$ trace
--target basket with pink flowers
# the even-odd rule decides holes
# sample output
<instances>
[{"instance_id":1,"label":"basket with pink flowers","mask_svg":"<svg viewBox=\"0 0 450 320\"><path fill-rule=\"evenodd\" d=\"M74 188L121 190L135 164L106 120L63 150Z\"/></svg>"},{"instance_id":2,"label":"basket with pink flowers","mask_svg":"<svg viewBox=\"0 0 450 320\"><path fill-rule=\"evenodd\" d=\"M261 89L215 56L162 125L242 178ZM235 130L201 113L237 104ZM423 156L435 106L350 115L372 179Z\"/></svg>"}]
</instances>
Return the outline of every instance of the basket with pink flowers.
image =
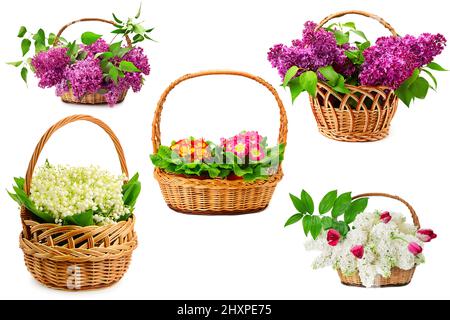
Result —
<instances>
[{"instance_id":1,"label":"basket with pink flowers","mask_svg":"<svg viewBox=\"0 0 450 320\"><path fill-rule=\"evenodd\" d=\"M409 35L400 36L389 23L374 14L353 10L340 12L330 15L317 24L310 21L305 23L302 39L293 40L291 45L278 44L271 48L268 54L268 59L273 67L277 69L283 81L283 87L289 87L293 102L303 91L309 93L312 110L320 132L327 137L338 141L359 142L374 141L382 139L388 135L391 121L396 112L399 99L408 106L416 99L424 99L430 89L436 89L437 83L432 71L444 71L445 69L432 60L443 51L447 41L443 35L424 33L417 37ZM374 19L388 29L392 35L378 38L373 45L363 31L357 29L354 22L328 24L328 21L349 14L356 14Z\"/></svg>"},{"instance_id":2,"label":"basket with pink flowers","mask_svg":"<svg viewBox=\"0 0 450 320\"><path fill-rule=\"evenodd\" d=\"M155 168L154 175L160 186L164 198L169 207L179 212L193 214L208 214L212 215L253 213L263 210L267 207L277 184L282 178L281 164L285 148L287 133L287 119L283 105L276 91L269 83L258 77L242 72L224 70L200 72L186 75L173 82L163 93L158 104L153 121L153 133L152 137L154 153L150 156ZM280 126L277 146L269 146L266 139L256 131L243 131L231 137L223 138L217 143L201 138L190 137L173 142L169 145L161 145L160 121L164 103L168 95L177 85L186 80L207 75L231 75L249 78L265 86L274 96L280 111Z\"/></svg>"},{"instance_id":3,"label":"basket with pink flowers","mask_svg":"<svg viewBox=\"0 0 450 320\"><path fill-rule=\"evenodd\" d=\"M149 75L150 71L149 61L142 48L135 44L150 38L149 34L154 29L145 29L138 20L141 13L141 8L135 17L122 21L113 13L114 20L108 20L97 18L85 18L70 22L61 28L57 34L47 33L42 28L34 33L28 31L26 27L22 25L17 36L21 39L22 60L9 62L9 64L20 68L21 77L26 83L29 71L33 72L39 81L37 85L41 88L55 88L56 95L61 97L62 101L71 103L84 104L108 104L112 106L123 101L130 87L134 92L140 91L144 81L144 76ZM79 22L100 22L109 24L114 27L111 33L115 35L110 44L104 40L102 35L88 31L81 34L81 43L67 41L62 34L68 27ZM114 40L118 36L122 37L118 42ZM121 45L124 40L127 45Z\"/></svg>"}]
</instances>

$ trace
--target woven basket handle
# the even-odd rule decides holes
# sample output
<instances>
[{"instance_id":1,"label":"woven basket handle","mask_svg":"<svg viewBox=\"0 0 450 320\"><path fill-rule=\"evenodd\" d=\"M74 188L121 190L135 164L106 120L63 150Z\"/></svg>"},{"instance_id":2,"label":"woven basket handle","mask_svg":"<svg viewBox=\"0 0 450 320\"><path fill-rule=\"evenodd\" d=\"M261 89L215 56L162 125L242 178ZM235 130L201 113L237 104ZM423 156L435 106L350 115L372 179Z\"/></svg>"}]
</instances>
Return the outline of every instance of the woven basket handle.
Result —
<instances>
[{"instance_id":1,"label":"woven basket handle","mask_svg":"<svg viewBox=\"0 0 450 320\"><path fill-rule=\"evenodd\" d=\"M113 142L118 155L121 167L122 173L124 173L127 178L128 176L128 170L124 153L121 145L117 137L114 133L111 128L102 121L88 115L74 115L63 119L54 124L52 127L50 127L42 137L36 147L29 164L26 174L24 190L29 196L30 191L33 173L39 157L41 152L45 145L54 133L61 128L73 122L80 121L87 121L95 124L102 128L109 136Z\"/></svg>"},{"instance_id":2,"label":"woven basket handle","mask_svg":"<svg viewBox=\"0 0 450 320\"><path fill-rule=\"evenodd\" d=\"M169 93L179 84L189 79L211 75L229 75L245 77L255 81L267 88L272 94L274 96L279 108L280 114L280 123L278 141L279 144L286 143L287 135L287 116L282 102L276 90L267 82L261 78L245 72L226 70L211 70L209 71L204 71L195 73L187 74L179 78L170 84L170 86L165 90L161 96L154 114L154 117L152 127L152 133L153 151L156 153L161 144L161 133L160 129L161 115L163 108L163 106Z\"/></svg>"},{"instance_id":3,"label":"woven basket handle","mask_svg":"<svg viewBox=\"0 0 450 320\"><path fill-rule=\"evenodd\" d=\"M319 23L316 28L315 31L317 31L326 24L326 23L335 18L341 17L346 15L353 14L359 15L374 19L384 26L384 27L390 31L392 35L396 37L398 35L394 28L387 22L382 18L376 15L364 11L354 10L347 10L349 11L344 11L335 13L328 16Z\"/></svg>"},{"instance_id":4,"label":"woven basket handle","mask_svg":"<svg viewBox=\"0 0 450 320\"><path fill-rule=\"evenodd\" d=\"M107 23L112 25L116 25L117 24L112 21L99 18L83 18L71 22L63 26L59 31L55 37L55 39L53 43L53 46L57 46L59 42L60 37L65 30L70 26L77 23L82 22L94 21ZM128 46L130 48L132 47L132 43L128 35L124 35Z\"/></svg>"},{"instance_id":5,"label":"woven basket handle","mask_svg":"<svg viewBox=\"0 0 450 320\"><path fill-rule=\"evenodd\" d=\"M401 202L408 208L411 214L414 225L418 228L420 228L420 224L419 219L413 207L405 200L398 196L388 194L384 193L364 193L366 194L361 194L353 197L352 199L355 199L367 197L375 197L373 196L390 198Z\"/></svg>"}]
</instances>

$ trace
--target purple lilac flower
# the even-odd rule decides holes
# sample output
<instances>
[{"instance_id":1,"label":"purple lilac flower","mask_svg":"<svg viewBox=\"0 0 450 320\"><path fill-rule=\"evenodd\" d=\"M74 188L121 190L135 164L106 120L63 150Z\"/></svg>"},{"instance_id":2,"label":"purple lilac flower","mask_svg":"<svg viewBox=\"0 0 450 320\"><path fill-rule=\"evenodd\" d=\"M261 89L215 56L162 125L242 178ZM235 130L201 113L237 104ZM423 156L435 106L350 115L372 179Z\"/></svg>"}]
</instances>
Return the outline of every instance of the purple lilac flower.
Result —
<instances>
[{"instance_id":1,"label":"purple lilac flower","mask_svg":"<svg viewBox=\"0 0 450 320\"><path fill-rule=\"evenodd\" d=\"M39 81L38 85L42 88L47 88L52 87L61 82L64 77L64 73L66 69L70 62L70 59L67 55L67 48L51 48L47 51L43 51L39 53L32 59L31 64L35 70L35 74Z\"/></svg>"},{"instance_id":2,"label":"purple lilac flower","mask_svg":"<svg viewBox=\"0 0 450 320\"><path fill-rule=\"evenodd\" d=\"M271 63L272 67L276 68L283 79L288 70L293 66L297 66L304 69L315 71L321 67L331 65L345 75L350 76L355 72L355 68L344 54L346 47L341 47L337 45L334 35L322 28L315 31L317 24L308 20L304 26L303 35L302 39L293 40L290 47L282 44L278 44L271 48L268 54L268 59Z\"/></svg>"},{"instance_id":3,"label":"purple lilac flower","mask_svg":"<svg viewBox=\"0 0 450 320\"><path fill-rule=\"evenodd\" d=\"M129 85L126 80L126 78L119 78L117 84L112 83L114 82L109 83L106 87L107 93L104 94L105 99L107 103L111 106L115 105L119 100L120 97L124 91L128 90L129 86Z\"/></svg>"},{"instance_id":4,"label":"purple lilac flower","mask_svg":"<svg viewBox=\"0 0 450 320\"><path fill-rule=\"evenodd\" d=\"M79 99L86 94L91 93L95 93L101 88L102 84L103 76L102 71L100 65L100 61L92 56L88 56L85 60L81 60L70 66L67 70L65 74L66 78L69 82L73 92L74 96Z\"/></svg>"},{"instance_id":5,"label":"purple lilac flower","mask_svg":"<svg viewBox=\"0 0 450 320\"><path fill-rule=\"evenodd\" d=\"M109 46L106 41L100 38L100 39L89 45L82 45L82 49L87 52L89 53L87 54L94 56L98 53L104 52L108 52L109 50Z\"/></svg>"},{"instance_id":6,"label":"purple lilac flower","mask_svg":"<svg viewBox=\"0 0 450 320\"><path fill-rule=\"evenodd\" d=\"M140 91L142 84L142 74L149 75L150 73L150 67L147 56L144 54L143 49L139 47L135 47L126 54L123 58L123 60L131 62L142 72L130 73L125 73L125 79L128 84L132 88L134 92Z\"/></svg>"},{"instance_id":7,"label":"purple lilac flower","mask_svg":"<svg viewBox=\"0 0 450 320\"><path fill-rule=\"evenodd\" d=\"M425 33L416 38L410 35L402 37L382 37L378 39L374 45L364 51L365 61L361 67L361 71L359 76L360 84L374 86L385 86L396 89L413 74L414 70L423 66L431 62L434 58L442 52L446 44L446 39L441 34L433 35Z\"/></svg>"}]
</instances>

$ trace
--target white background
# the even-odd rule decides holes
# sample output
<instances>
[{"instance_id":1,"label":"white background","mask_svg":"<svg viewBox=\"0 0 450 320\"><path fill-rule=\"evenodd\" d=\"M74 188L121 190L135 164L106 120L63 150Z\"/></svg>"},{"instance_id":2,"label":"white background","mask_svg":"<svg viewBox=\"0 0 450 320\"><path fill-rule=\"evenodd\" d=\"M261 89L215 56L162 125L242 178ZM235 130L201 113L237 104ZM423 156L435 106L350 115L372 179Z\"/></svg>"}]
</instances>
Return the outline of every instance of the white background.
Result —
<instances>
[{"instance_id":1,"label":"white background","mask_svg":"<svg viewBox=\"0 0 450 320\"><path fill-rule=\"evenodd\" d=\"M292 107L288 92L278 89L289 115L288 143L284 165L285 176L277 188L269 208L264 213L232 217L207 217L182 215L167 209L152 174L153 168L148 157L151 152L151 123L157 99L168 84L185 73L207 69L228 68L247 71L263 77L277 87L281 80L266 59L266 52L275 43L287 43L299 36L305 20L318 21L333 12L346 9L362 9L381 15L401 33L440 32L450 38L446 1L367 1L261 1L206 1L144 1L142 15L148 25L157 27L152 35L160 42L143 44L151 62L152 72L140 94L130 93L124 103L113 108L66 105L56 98L52 89L40 89L31 74L27 90L16 69L2 62L17 60L20 55L19 39L15 37L20 24L37 31L39 27L55 32L67 22L84 17L110 18L111 11L122 17L134 15L139 4L138 0L122 1L45 1L36 1L1 1L3 34L0 57L0 88L1 92L0 125L0 199L1 229L0 298L81 299L291 299L448 298L449 233L448 191L449 171L448 132L450 79L448 73L439 73L439 93L431 92L425 101L417 101L409 110L401 104L392 124L391 135L383 141L363 144L334 142L319 135L306 95L301 97ZM23 176L35 145L45 130L60 118L77 113L91 114L107 122L119 136L127 155L130 172L140 171L143 188L136 212L139 243L129 270L121 282L111 288L88 292L61 292L43 287L33 279L24 266L22 252L17 246L20 229L19 210L4 190L12 185L13 176ZM299 226L283 229L283 223L294 211L287 193L298 193L304 187L317 199L333 188L356 193L369 192L386 192L400 195L412 203L420 216L423 226L435 229L439 238L425 248L427 263L418 268L411 284L405 288L373 289L348 288L341 285L335 271L328 269L313 271L310 266L315 253L305 252L303 245L305 238ZM257 129L275 143L278 123L278 112L271 94L257 83L237 77L216 76L188 81L174 90L167 101L162 123L163 143L191 135L213 139L234 134L244 129ZM75 123L57 133L45 149L40 161L77 165L98 164L119 173L119 167L112 145L99 129L88 123ZM108 26L87 23L73 26L65 34L66 38L75 38L83 31L108 32ZM355 20L371 36L388 34L376 21L349 17L341 21ZM407 210L395 203L374 198L369 204L371 209ZM450 68L448 48L436 61Z\"/></svg>"}]
</instances>

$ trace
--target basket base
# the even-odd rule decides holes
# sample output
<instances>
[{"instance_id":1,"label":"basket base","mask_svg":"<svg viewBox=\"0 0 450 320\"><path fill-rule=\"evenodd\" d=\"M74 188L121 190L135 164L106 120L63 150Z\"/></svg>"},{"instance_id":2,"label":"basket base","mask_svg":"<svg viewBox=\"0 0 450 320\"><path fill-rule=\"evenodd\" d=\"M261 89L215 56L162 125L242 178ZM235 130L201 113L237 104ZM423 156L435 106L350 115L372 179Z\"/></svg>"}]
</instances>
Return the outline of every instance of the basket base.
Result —
<instances>
[{"instance_id":1,"label":"basket base","mask_svg":"<svg viewBox=\"0 0 450 320\"><path fill-rule=\"evenodd\" d=\"M228 216L243 215L256 213L264 211L268 206L263 207L261 208L250 210L244 210L222 211L193 211L185 210L169 205L168 206L169 208L175 211L184 214L191 215L195 215L216 216Z\"/></svg>"},{"instance_id":2,"label":"basket base","mask_svg":"<svg viewBox=\"0 0 450 320\"><path fill-rule=\"evenodd\" d=\"M406 282L408 283L396 284L388 284L371 287L374 288L379 288L396 287L402 287L406 286L410 284L410 282ZM358 284L346 283L341 281L341 284L345 286L352 287L366 288L366 287L360 284Z\"/></svg>"},{"instance_id":3,"label":"basket base","mask_svg":"<svg viewBox=\"0 0 450 320\"><path fill-rule=\"evenodd\" d=\"M96 93L92 94L87 94L80 99L79 100L74 97L72 91L70 91L61 95L61 100L66 103L72 104L91 105L106 105L108 104L103 94ZM125 99L127 92L128 91L124 91L121 95L116 103L117 104L121 103Z\"/></svg>"},{"instance_id":4,"label":"basket base","mask_svg":"<svg viewBox=\"0 0 450 320\"><path fill-rule=\"evenodd\" d=\"M389 128L384 129L384 130L372 133L358 134L349 132L347 133L339 133L331 130L327 130L323 128L319 128L319 132L324 136L330 139L343 142L373 142L381 140L385 138L389 135Z\"/></svg>"}]
</instances>

